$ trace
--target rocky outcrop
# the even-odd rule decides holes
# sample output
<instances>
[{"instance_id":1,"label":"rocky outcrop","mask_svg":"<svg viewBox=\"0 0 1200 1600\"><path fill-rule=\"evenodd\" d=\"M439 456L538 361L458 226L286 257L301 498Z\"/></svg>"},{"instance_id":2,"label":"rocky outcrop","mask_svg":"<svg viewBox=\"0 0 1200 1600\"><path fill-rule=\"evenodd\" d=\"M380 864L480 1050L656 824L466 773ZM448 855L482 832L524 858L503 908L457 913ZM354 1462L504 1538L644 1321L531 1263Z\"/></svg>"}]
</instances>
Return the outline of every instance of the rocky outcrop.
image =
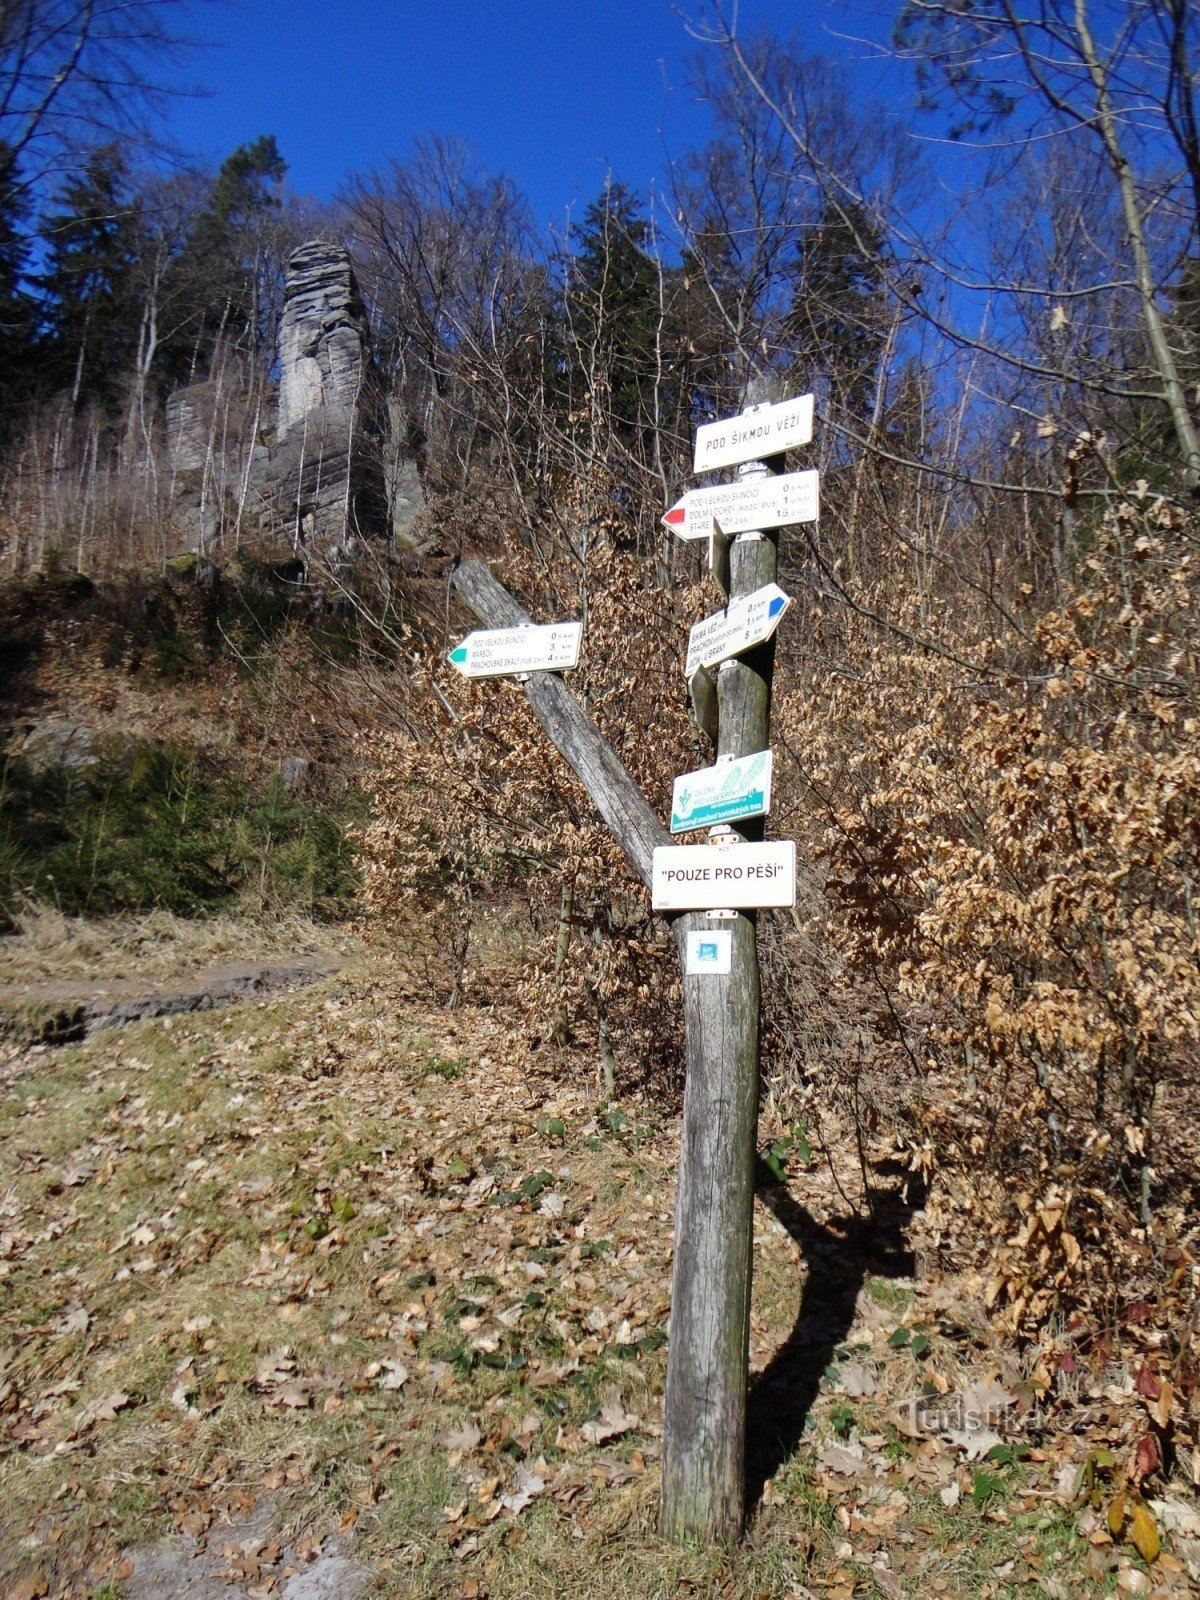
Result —
<instances>
[{"instance_id":1,"label":"rocky outcrop","mask_svg":"<svg viewBox=\"0 0 1200 1600\"><path fill-rule=\"evenodd\" d=\"M280 379L277 439L268 461L259 464L251 479L259 522L274 536L288 539L294 548L315 547L323 556L354 539L386 533L388 525L387 498L382 466L381 429L383 408L370 351L368 321L347 251L331 241L312 241L296 249L289 260L280 337Z\"/></svg>"},{"instance_id":2,"label":"rocky outcrop","mask_svg":"<svg viewBox=\"0 0 1200 1600\"><path fill-rule=\"evenodd\" d=\"M255 440L258 417L235 371L225 368L209 379L179 388L168 397L165 408L166 441L171 472L173 517L188 549L205 554L217 548L225 534L238 523L248 453L265 463L267 453Z\"/></svg>"},{"instance_id":3,"label":"rocky outcrop","mask_svg":"<svg viewBox=\"0 0 1200 1600\"><path fill-rule=\"evenodd\" d=\"M295 552L303 576L340 561L356 540L389 535L409 544L414 520L424 503L419 476L403 435L399 408L387 402L371 352L369 321L348 253L339 243L321 238L298 247L289 258L279 336L279 384L276 426L259 413L258 401L232 373L225 382L221 374L177 390L167 400L165 417L174 521L188 548L207 555L233 530L257 532Z\"/></svg>"},{"instance_id":4,"label":"rocky outcrop","mask_svg":"<svg viewBox=\"0 0 1200 1600\"><path fill-rule=\"evenodd\" d=\"M341 245L317 240L298 247L289 258L279 342L280 365L278 435L281 445L293 430L319 411L348 425L354 413L361 409L370 385L369 324L348 254Z\"/></svg>"}]
</instances>

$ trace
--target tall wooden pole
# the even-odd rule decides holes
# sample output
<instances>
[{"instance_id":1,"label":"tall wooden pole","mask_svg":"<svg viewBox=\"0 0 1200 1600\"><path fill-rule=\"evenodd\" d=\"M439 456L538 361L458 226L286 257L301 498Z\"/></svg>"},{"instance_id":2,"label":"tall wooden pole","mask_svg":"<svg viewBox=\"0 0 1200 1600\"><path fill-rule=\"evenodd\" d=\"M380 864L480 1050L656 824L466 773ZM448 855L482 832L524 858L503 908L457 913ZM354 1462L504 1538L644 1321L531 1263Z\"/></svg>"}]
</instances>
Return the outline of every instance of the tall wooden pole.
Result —
<instances>
[{"instance_id":1,"label":"tall wooden pole","mask_svg":"<svg viewBox=\"0 0 1200 1600\"><path fill-rule=\"evenodd\" d=\"M741 1534L745 1511L745 1437L759 1057L760 995L756 912L728 914L732 948L730 974L686 974L687 933L711 925L702 911L675 916L674 929L682 963L687 1073L679 1166L663 1453L662 1531L671 1539L725 1542ZM671 840L624 767L558 674L536 672L523 684L530 704L546 732L581 780L642 881L650 885L653 850ZM718 763L767 749L775 645L773 638L720 666L717 678ZM479 618L492 627L519 626L530 619L480 562L466 562L453 574L454 587ZM752 532L736 535L730 550L729 599L750 594L777 578L777 534ZM783 470L783 456L742 465L739 478L761 477ZM719 829L748 841L762 838L761 819Z\"/></svg>"},{"instance_id":2,"label":"tall wooden pole","mask_svg":"<svg viewBox=\"0 0 1200 1600\"><path fill-rule=\"evenodd\" d=\"M760 982L756 912L732 914L732 961L729 975L684 976L687 1071L676 1204L675 1246L665 1407L661 1525L664 1535L675 1540L724 1541L739 1537L745 1515L745 1432L752 1253L753 1196L759 1078ZM718 762L767 749L775 637L720 667L718 677ZM750 593L777 578L777 536L749 532L735 537L730 552L730 600ZM782 469L782 458L741 466L740 478L761 477ZM744 839L762 838L762 821L740 823L734 831Z\"/></svg>"}]
</instances>

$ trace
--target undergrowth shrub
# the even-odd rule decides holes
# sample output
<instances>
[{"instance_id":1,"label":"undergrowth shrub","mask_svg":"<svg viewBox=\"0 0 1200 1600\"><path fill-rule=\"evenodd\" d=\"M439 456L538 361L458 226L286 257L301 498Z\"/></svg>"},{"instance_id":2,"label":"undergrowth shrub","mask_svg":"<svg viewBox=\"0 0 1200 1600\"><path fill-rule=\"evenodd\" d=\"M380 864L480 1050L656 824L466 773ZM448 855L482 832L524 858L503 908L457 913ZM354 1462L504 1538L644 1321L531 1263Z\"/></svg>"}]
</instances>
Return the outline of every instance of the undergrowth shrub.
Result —
<instances>
[{"instance_id":1,"label":"undergrowth shrub","mask_svg":"<svg viewBox=\"0 0 1200 1600\"><path fill-rule=\"evenodd\" d=\"M994 1314L1011 1330L1031 1334L1080 1304L1136 1302L1169 1279L1182 1241L1196 1242L1194 1127L1200 1000L1195 888L1200 872L1200 708L1196 659L1198 584L1195 517L1147 494L1127 499L1104 519L1071 587L1054 606L1035 606L1030 586L1001 626L957 599L933 626L893 591L874 600L901 631L845 627L838 671L791 693L781 711L781 732L824 808L830 880L829 934L850 965L892 995L910 1063L895 1049L896 1070L918 1069L908 1129L943 1171L943 1193L973 1215L973 1244Z\"/></svg>"},{"instance_id":2,"label":"undergrowth shrub","mask_svg":"<svg viewBox=\"0 0 1200 1600\"><path fill-rule=\"evenodd\" d=\"M346 827L361 814L361 801L352 787L322 805L289 792L276 775L258 789L239 778L211 770L192 751L116 739L98 745L88 764L35 766L0 747L0 910L11 921L26 899L45 901L65 913L95 915L160 908L184 915L202 914L241 900L263 907L301 905L313 915L331 916L345 909L354 895L358 875Z\"/></svg>"},{"instance_id":3,"label":"undergrowth shrub","mask_svg":"<svg viewBox=\"0 0 1200 1600\"><path fill-rule=\"evenodd\" d=\"M649 911L649 899L586 794L540 729L518 684L467 682L448 667L439 649L418 658L411 687L429 713L418 734L392 731L364 739L364 763L373 816L361 835L365 904L387 926L430 918L443 931L450 1002L462 992L476 907L496 893L524 900L538 937L538 959L523 970L512 993L531 1043L583 1044L598 1052L604 1086L610 1094L616 1077L678 1076L682 1029L679 974L671 934ZM648 578L644 564L601 539L594 548L580 588L551 587L528 559L511 558L504 576L541 616L588 614L584 656L570 680L645 793L665 808L675 773L697 764L698 739L688 719L679 654L690 624L706 605L699 589L670 594ZM673 609L681 623L663 626Z\"/></svg>"}]
</instances>

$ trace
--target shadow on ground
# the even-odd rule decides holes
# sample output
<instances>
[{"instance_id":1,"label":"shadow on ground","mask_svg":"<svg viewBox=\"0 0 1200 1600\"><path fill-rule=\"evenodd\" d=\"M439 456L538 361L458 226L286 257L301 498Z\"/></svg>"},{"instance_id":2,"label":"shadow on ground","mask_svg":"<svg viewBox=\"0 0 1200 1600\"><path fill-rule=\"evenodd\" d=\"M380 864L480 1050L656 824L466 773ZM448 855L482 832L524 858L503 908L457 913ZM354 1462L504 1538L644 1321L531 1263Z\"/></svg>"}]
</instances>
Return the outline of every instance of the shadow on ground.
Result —
<instances>
[{"instance_id":1,"label":"shadow on ground","mask_svg":"<svg viewBox=\"0 0 1200 1600\"><path fill-rule=\"evenodd\" d=\"M800 1307L791 1334L753 1384L747 1404L746 1506L752 1511L760 1501L764 1485L792 1455L799 1442L826 1369L852 1327L858 1295L868 1274L889 1278L911 1278L916 1264L906 1238L911 1217L924 1205L925 1185L905 1169L903 1187L872 1191L873 1214L852 1214L820 1224L780 1186L760 1159L756 1176L758 1194L803 1252L807 1271ZM893 1162L877 1169L882 1177L899 1175Z\"/></svg>"}]
</instances>

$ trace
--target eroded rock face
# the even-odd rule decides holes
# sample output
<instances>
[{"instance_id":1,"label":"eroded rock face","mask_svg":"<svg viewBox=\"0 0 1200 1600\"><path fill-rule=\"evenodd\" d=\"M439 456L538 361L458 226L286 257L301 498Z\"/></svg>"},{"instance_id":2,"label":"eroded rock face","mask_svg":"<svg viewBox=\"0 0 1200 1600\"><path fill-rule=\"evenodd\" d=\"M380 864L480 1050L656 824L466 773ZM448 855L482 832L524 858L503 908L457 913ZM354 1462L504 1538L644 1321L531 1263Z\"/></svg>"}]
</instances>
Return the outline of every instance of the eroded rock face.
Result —
<instances>
[{"instance_id":1,"label":"eroded rock face","mask_svg":"<svg viewBox=\"0 0 1200 1600\"><path fill-rule=\"evenodd\" d=\"M382 410L371 356L367 318L347 251L335 242L317 239L296 249L289 261L280 334L280 388L276 445L268 461L256 468L252 480L260 520L268 532L285 539L295 548L310 547L324 554L356 538L386 533L388 513L380 443Z\"/></svg>"},{"instance_id":2,"label":"eroded rock face","mask_svg":"<svg viewBox=\"0 0 1200 1600\"><path fill-rule=\"evenodd\" d=\"M176 390L167 399L165 413L168 450L172 468L178 472L191 472L203 470L213 450L214 420L218 396L218 385L212 381L204 381Z\"/></svg>"},{"instance_id":3,"label":"eroded rock face","mask_svg":"<svg viewBox=\"0 0 1200 1600\"><path fill-rule=\"evenodd\" d=\"M294 428L315 412L341 413L344 419L363 404L369 382L369 325L348 253L336 243L316 239L297 248L289 259L280 336L279 440L282 445Z\"/></svg>"}]
</instances>

